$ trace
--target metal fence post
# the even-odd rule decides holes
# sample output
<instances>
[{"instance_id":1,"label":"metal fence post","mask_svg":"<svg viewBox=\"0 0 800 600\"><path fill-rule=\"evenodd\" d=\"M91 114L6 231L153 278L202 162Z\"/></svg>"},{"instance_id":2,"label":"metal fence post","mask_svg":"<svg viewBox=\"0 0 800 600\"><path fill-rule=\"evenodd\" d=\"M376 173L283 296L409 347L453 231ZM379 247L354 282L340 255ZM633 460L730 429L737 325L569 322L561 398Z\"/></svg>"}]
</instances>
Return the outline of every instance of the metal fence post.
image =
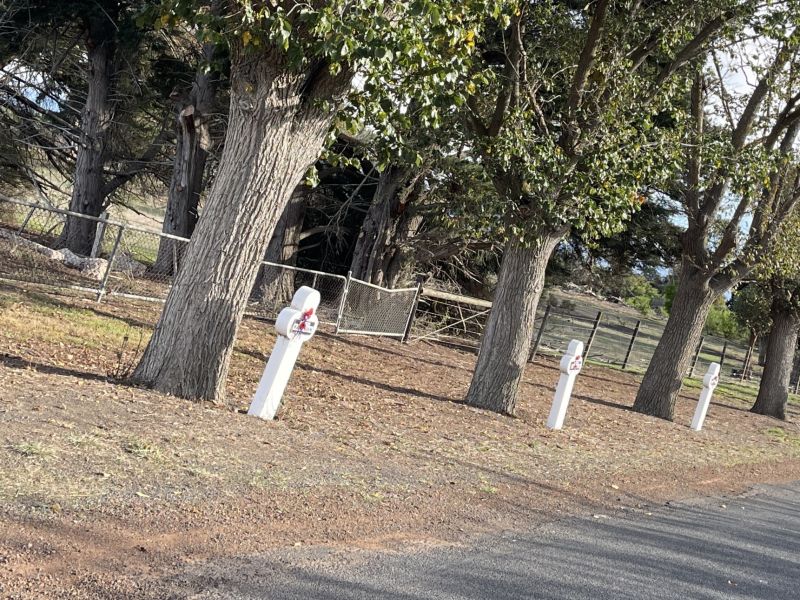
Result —
<instances>
[{"instance_id":1,"label":"metal fence post","mask_svg":"<svg viewBox=\"0 0 800 600\"><path fill-rule=\"evenodd\" d=\"M421 280L417 282L417 287L414 298L410 310L402 340L403 342L407 342L410 336L413 324L415 318L422 289L422 283Z\"/></svg>"},{"instance_id":2,"label":"metal fence post","mask_svg":"<svg viewBox=\"0 0 800 600\"><path fill-rule=\"evenodd\" d=\"M98 291L96 301L100 302L106 290L109 277L113 267L113 263L125 229L124 226L119 226L119 230L116 236L112 250L108 260L106 270L103 277L100 289Z\"/></svg>"},{"instance_id":3,"label":"metal fence post","mask_svg":"<svg viewBox=\"0 0 800 600\"><path fill-rule=\"evenodd\" d=\"M100 252L105 231L108 217L108 212L104 211L100 216L101 221L98 222L96 228L94 241L90 255L91 258L97 258Z\"/></svg>"},{"instance_id":4,"label":"metal fence post","mask_svg":"<svg viewBox=\"0 0 800 600\"><path fill-rule=\"evenodd\" d=\"M723 346L722 350L720 354L720 358L719 362L720 368L720 376L722 376L722 369L726 356L728 344L728 340L724 340Z\"/></svg>"},{"instance_id":5,"label":"metal fence post","mask_svg":"<svg viewBox=\"0 0 800 600\"><path fill-rule=\"evenodd\" d=\"M705 337L701 335L700 341L698 345L692 361L689 377L693 377L696 366L704 343Z\"/></svg>"},{"instance_id":6,"label":"metal fence post","mask_svg":"<svg viewBox=\"0 0 800 600\"><path fill-rule=\"evenodd\" d=\"M178 242L175 240L169 240L170 245L172 252L172 275L173 277L177 276L179 266L178 257Z\"/></svg>"},{"instance_id":7,"label":"metal fence post","mask_svg":"<svg viewBox=\"0 0 800 600\"><path fill-rule=\"evenodd\" d=\"M594 321L593 326L585 347L583 359L584 361L588 359L591 347L595 338L598 329L601 321L602 315L602 311L598 311L597 315Z\"/></svg>"},{"instance_id":8,"label":"metal fence post","mask_svg":"<svg viewBox=\"0 0 800 600\"><path fill-rule=\"evenodd\" d=\"M552 306L548 303L545 310L536 339L530 353L529 357L528 362L533 362L534 360L541 342L546 323Z\"/></svg>"},{"instance_id":9,"label":"metal fence post","mask_svg":"<svg viewBox=\"0 0 800 600\"><path fill-rule=\"evenodd\" d=\"M641 320L637 320L636 324L631 337L625 356L622 367L622 371L627 368L632 351L640 329Z\"/></svg>"},{"instance_id":10,"label":"metal fence post","mask_svg":"<svg viewBox=\"0 0 800 600\"><path fill-rule=\"evenodd\" d=\"M352 271L348 271L347 277L345 281L337 313L335 328L335 333L339 333L342 318L346 300L348 293L351 279L352 275Z\"/></svg>"},{"instance_id":11,"label":"metal fence post","mask_svg":"<svg viewBox=\"0 0 800 600\"><path fill-rule=\"evenodd\" d=\"M28 213L23 221L23 222L17 232L17 235L21 235L23 232L29 221L32 217L36 209L36 206L33 206Z\"/></svg>"}]
</instances>

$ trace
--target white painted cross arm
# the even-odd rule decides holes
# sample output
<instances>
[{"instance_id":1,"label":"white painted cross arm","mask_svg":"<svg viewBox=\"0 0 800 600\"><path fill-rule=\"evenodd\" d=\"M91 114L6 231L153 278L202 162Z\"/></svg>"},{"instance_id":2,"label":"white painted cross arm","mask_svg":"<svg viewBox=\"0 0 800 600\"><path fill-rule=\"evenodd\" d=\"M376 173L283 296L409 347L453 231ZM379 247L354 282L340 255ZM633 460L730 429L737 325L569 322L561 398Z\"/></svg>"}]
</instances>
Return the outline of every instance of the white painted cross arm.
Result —
<instances>
[{"instance_id":1,"label":"white painted cross arm","mask_svg":"<svg viewBox=\"0 0 800 600\"><path fill-rule=\"evenodd\" d=\"M690 428L695 431L701 431L710 403L713 392L719 383L720 363L711 363L706 374L703 379L703 387Z\"/></svg>"},{"instance_id":2,"label":"white painted cross arm","mask_svg":"<svg viewBox=\"0 0 800 600\"><path fill-rule=\"evenodd\" d=\"M583 349L583 342L576 340L571 340L567 350L560 362L560 375L547 424L548 429L562 429L565 418L574 382L583 365L582 353Z\"/></svg>"},{"instance_id":3,"label":"white painted cross arm","mask_svg":"<svg viewBox=\"0 0 800 600\"><path fill-rule=\"evenodd\" d=\"M313 336L318 326L318 320L316 313L320 300L319 292L307 286L302 286L295 293L290 307L285 308L279 313L275 326L278 335L274 348L263 373L257 390L247 414L271 421L277 412L283 395L303 343Z\"/></svg>"}]
</instances>

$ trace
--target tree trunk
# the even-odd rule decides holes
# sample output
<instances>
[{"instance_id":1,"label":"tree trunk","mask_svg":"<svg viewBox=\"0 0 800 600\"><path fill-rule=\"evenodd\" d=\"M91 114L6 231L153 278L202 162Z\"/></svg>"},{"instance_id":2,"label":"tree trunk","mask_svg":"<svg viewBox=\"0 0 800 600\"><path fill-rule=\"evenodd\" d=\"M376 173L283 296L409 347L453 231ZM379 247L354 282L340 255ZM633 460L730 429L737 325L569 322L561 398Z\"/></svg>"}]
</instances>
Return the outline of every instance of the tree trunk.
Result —
<instances>
[{"instance_id":1,"label":"tree trunk","mask_svg":"<svg viewBox=\"0 0 800 600\"><path fill-rule=\"evenodd\" d=\"M477 364L464 402L469 405L509 415L514 415L519 386L528 358L533 336L536 311L544 285L545 270L550 257L558 241L562 237L562 233L549 231L542 234L533 246L525 247L514 241L508 243L505 248L492 307L481 341Z\"/></svg>"},{"instance_id":2,"label":"tree trunk","mask_svg":"<svg viewBox=\"0 0 800 600\"><path fill-rule=\"evenodd\" d=\"M282 51L266 48L259 53L233 48L229 125L218 173L184 258L184 267L177 274L152 337L133 376L135 380L165 392L188 398L221 401L236 334L269 240L285 206L304 173L320 153L335 112L331 108L349 86L351 75L331 76L324 65L304 74L284 67Z\"/></svg>"},{"instance_id":3,"label":"tree trunk","mask_svg":"<svg viewBox=\"0 0 800 600\"><path fill-rule=\"evenodd\" d=\"M113 30L109 31L109 23L90 24L86 45L88 62L88 84L87 97L81 114L81 138L77 153L72 193L69 206L71 211L97 217L103 212L105 200L103 170L107 150L108 136L113 119L113 105L110 98L114 73L114 56L116 48ZM65 247L77 254L86 256L90 254L94 241L96 221L68 216L57 247Z\"/></svg>"},{"instance_id":4,"label":"tree trunk","mask_svg":"<svg viewBox=\"0 0 800 600\"><path fill-rule=\"evenodd\" d=\"M639 388L633 408L639 412L673 421L675 404L694 352L698 345L708 315L714 300L725 291L711 289L708 277L684 260L676 293L667 323Z\"/></svg>"},{"instance_id":5,"label":"tree trunk","mask_svg":"<svg viewBox=\"0 0 800 600\"><path fill-rule=\"evenodd\" d=\"M186 238L191 237L197 222L199 201L203 188L203 180L206 161L212 144L209 117L213 109L216 89L216 75L200 69L197 74L189 96L185 101L177 103L176 149L166 209L162 229L164 233ZM161 273L172 274L174 266L180 264L187 245L162 237L153 270ZM215 48L213 44L205 44L203 50L206 59L211 61Z\"/></svg>"},{"instance_id":6,"label":"tree trunk","mask_svg":"<svg viewBox=\"0 0 800 600\"><path fill-rule=\"evenodd\" d=\"M352 277L376 284L392 287L401 274L405 256L404 245L417 233L422 221L421 217L413 212L412 205L419 200L425 171L401 166L391 165L381 174L375 195L363 223L357 240L351 265Z\"/></svg>"},{"instance_id":7,"label":"tree trunk","mask_svg":"<svg viewBox=\"0 0 800 600\"><path fill-rule=\"evenodd\" d=\"M374 283L390 288L398 287L402 279L407 282L411 279L411 271L413 267L412 254L409 249L410 242L416 237L424 221L423 216L413 207L404 212L399 219L394 230L394 234L389 238L393 242L385 247L377 262L378 268L374 276Z\"/></svg>"},{"instance_id":8,"label":"tree trunk","mask_svg":"<svg viewBox=\"0 0 800 600\"><path fill-rule=\"evenodd\" d=\"M772 323L766 345L766 360L756 401L752 408L751 412L774 417L780 419L785 419L785 408L787 403L795 352L800 326L800 316L780 298L775 298L772 303L771 311Z\"/></svg>"},{"instance_id":9,"label":"tree trunk","mask_svg":"<svg viewBox=\"0 0 800 600\"><path fill-rule=\"evenodd\" d=\"M281 216L268 245L264 260L268 262L293 266L296 264L307 196L310 191L306 186L299 186L292 195ZM295 274L293 270L261 265L253 294L266 310L279 311L290 302L295 290Z\"/></svg>"}]
</instances>

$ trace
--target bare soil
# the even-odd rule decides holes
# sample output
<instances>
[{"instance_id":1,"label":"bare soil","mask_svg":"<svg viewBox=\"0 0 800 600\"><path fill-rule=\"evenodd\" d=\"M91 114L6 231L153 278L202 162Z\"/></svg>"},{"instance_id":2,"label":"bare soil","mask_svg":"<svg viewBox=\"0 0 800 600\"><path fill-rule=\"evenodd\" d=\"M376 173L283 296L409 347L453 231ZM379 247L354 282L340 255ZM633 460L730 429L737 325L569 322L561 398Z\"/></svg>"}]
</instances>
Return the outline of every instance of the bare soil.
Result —
<instances>
[{"instance_id":1,"label":"bare soil","mask_svg":"<svg viewBox=\"0 0 800 600\"><path fill-rule=\"evenodd\" d=\"M571 514L647 509L657 502L699 494L740 491L753 483L800 479L800 429L797 406L791 405L787 423L751 414L739 399L717 396L701 433L689 431L697 390L680 397L674 424L629 411L638 381L633 375L589 364L579 376L564 431L551 432L544 425L558 374L555 361L546 358L527 368L517 419L468 408L460 402L468 386L475 355L435 345L320 333L304 348L277 421L265 422L243 415L274 340L271 324L246 319L236 348L225 405L194 403L127 385L122 381L146 342L161 305L116 300L103 303L0 284L0 598L143 598L186 597L195 591L190 581L168 586L174 574L190 565L220 557L256 554L275 547L314 544L406 548L421 545L462 543L488 530L525 527Z\"/></svg>"}]
</instances>

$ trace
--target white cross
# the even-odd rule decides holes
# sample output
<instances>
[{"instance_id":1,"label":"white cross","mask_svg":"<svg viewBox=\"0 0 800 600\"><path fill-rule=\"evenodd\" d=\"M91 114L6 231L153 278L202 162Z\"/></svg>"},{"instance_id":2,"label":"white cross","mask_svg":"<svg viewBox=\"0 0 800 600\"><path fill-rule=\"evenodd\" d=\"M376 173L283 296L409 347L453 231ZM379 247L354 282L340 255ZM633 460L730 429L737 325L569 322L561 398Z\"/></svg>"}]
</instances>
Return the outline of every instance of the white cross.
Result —
<instances>
[{"instance_id":1,"label":"white cross","mask_svg":"<svg viewBox=\"0 0 800 600\"><path fill-rule=\"evenodd\" d=\"M547 422L547 428L557 430L562 428L575 380L583 365L582 353L583 349L583 342L576 340L571 340L567 350L560 362L560 369L561 373L555 393L550 413Z\"/></svg>"},{"instance_id":2,"label":"white cross","mask_svg":"<svg viewBox=\"0 0 800 600\"><path fill-rule=\"evenodd\" d=\"M316 312L320 302L320 292L303 285L295 293L290 307L285 308L279 313L275 326L278 336L272 353L268 361L247 414L272 421L277 411L303 343L313 336L318 326Z\"/></svg>"},{"instance_id":3,"label":"white cross","mask_svg":"<svg viewBox=\"0 0 800 600\"><path fill-rule=\"evenodd\" d=\"M706 374L703 379L703 387L690 428L695 431L700 431L703 425L713 392L719 383L720 363L711 363Z\"/></svg>"}]
</instances>

